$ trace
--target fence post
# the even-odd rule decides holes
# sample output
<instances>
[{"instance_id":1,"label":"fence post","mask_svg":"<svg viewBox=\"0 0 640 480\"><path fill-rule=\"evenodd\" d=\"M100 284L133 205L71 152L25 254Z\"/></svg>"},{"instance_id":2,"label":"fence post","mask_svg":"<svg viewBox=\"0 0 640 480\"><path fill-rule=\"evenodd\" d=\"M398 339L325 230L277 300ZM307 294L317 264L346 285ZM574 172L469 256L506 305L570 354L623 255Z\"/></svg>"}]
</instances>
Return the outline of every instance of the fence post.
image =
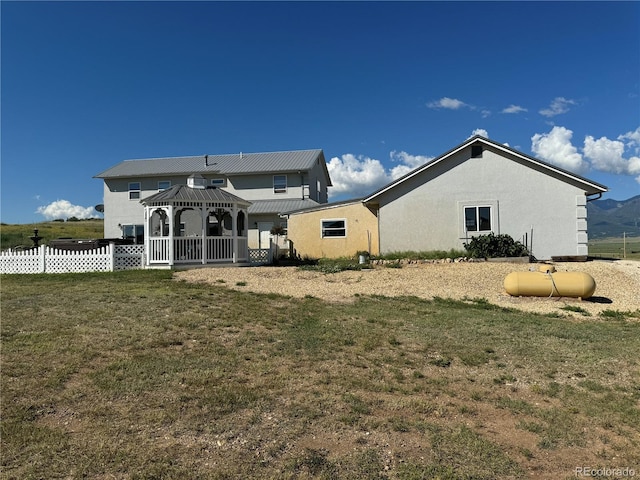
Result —
<instances>
[{"instance_id":1,"label":"fence post","mask_svg":"<svg viewBox=\"0 0 640 480\"><path fill-rule=\"evenodd\" d=\"M38 248L40 248L39 255L39 273L45 273L46 271L46 258L45 260L47 246L43 244Z\"/></svg>"},{"instance_id":2,"label":"fence post","mask_svg":"<svg viewBox=\"0 0 640 480\"><path fill-rule=\"evenodd\" d=\"M110 270L108 271L113 272L115 269L115 247L114 242L109 242L108 248L110 260L110 267L109 265Z\"/></svg>"}]
</instances>

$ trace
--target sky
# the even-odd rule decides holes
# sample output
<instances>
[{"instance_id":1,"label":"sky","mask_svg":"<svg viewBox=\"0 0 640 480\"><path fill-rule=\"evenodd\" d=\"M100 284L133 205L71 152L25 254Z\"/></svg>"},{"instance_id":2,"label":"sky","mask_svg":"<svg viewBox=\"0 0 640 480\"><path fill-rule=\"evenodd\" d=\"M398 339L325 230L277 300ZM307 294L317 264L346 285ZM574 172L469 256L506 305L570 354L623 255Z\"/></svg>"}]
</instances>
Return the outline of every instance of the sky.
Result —
<instances>
[{"instance_id":1,"label":"sky","mask_svg":"<svg viewBox=\"0 0 640 480\"><path fill-rule=\"evenodd\" d=\"M624 200L640 194L640 2L418 2L244 2L120 2L40 2L3 0L0 4L1 120L0 222L31 223L52 219L101 217L94 207L103 202L102 181L92 177L125 159L312 149L323 149L331 177L330 202L363 196L478 134L574 172L610 188L603 198Z\"/></svg>"}]
</instances>

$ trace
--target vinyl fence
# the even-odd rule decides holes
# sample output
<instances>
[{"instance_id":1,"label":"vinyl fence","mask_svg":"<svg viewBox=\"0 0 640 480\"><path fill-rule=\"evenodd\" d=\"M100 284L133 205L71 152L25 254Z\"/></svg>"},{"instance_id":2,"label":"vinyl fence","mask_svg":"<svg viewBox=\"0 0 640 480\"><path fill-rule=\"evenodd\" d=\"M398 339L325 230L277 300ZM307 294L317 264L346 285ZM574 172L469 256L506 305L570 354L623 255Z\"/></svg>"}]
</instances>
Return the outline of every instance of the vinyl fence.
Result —
<instances>
[{"instance_id":1,"label":"vinyl fence","mask_svg":"<svg viewBox=\"0 0 640 480\"><path fill-rule=\"evenodd\" d=\"M116 245L112 243L106 246L90 250L77 251L58 249L43 245L37 248L21 250L11 250L0 252L0 274L31 274L46 273L107 272L121 270L145 268L145 245ZM262 265L271 263L273 259L271 249L249 249L250 261L251 265Z\"/></svg>"},{"instance_id":2,"label":"vinyl fence","mask_svg":"<svg viewBox=\"0 0 640 480\"><path fill-rule=\"evenodd\" d=\"M110 245L90 250L77 251L57 249L45 245L35 248L18 251L8 251L0 252L0 274L22 274L57 273L109 271L144 268L144 245Z\"/></svg>"}]
</instances>

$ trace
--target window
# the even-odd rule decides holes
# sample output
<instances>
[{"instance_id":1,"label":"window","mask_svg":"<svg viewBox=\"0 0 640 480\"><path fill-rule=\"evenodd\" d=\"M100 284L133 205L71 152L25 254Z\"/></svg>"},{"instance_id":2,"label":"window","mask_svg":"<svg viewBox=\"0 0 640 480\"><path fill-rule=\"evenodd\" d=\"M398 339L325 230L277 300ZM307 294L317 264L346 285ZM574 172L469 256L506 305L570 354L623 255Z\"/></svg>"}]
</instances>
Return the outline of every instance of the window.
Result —
<instances>
[{"instance_id":1,"label":"window","mask_svg":"<svg viewBox=\"0 0 640 480\"><path fill-rule=\"evenodd\" d=\"M160 191L168 189L171 187L171 181L158 181L158 190Z\"/></svg>"},{"instance_id":2,"label":"window","mask_svg":"<svg viewBox=\"0 0 640 480\"><path fill-rule=\"evenodd\" d=\"M136 244L144 244L144 225L122 225L122 237L125 239L132 240Z\"/></svg>"},{"instance_id":3,"label":"window","mask_svg":"<svg viewBox=\"0 0 640 480\"><path fill-rule=\"evenodd\" d=\"M140 199L141 190L141 186L140 182L130 182L128 186L129 194L129 199L131 200Z\"/></svg>"},{"instance_id":4,"label":"window","mask_svg":"<svg viewBox=\"0 0 640 480\"><path fill-rule=\"evenodd\" d=\"M274 193L286 193L287 191L287 176L285 175L274 175L273 178L273 183Z\"/></svg>"},{"instance_id":5,"label":"window","mask_svg":"<svg viewBox=\"0 0 640 480\"><path fill-rule=\"evenodd\" d=\"M474 158L482 158L483 148L481 144L475 144L471 146L471 157Z\"/></svg>"},{"instance_id":6,"label":"window","mask_svg":"<svg viewBox=\"0 0 640 480\"><path fill-rule=\"evenodd\" d=\"M212 178L210 184L215 187L221 188L226 186L226 179L224 178Z\"/></svg>"},{"instance_id":7,"label":"window","mask_svg":"<svg viewBox=\"0 0 640 480\"><path fill-rule=\"evenodd\" d=\"M465 231L470 232L488 232L492 230L491 215L491 206L471 206L464 208Z\"/></svg>"},{"instance_id":8,"label":"window","mask_svg":"<svg viewBox=\"0 0 640 480\"><path fill-rule=\"evenodd\" d=\"M328 220L321 220L321 234L322 238L333 237L346 237L346 219L330 219Z\"/></svg>"}]
</instances>

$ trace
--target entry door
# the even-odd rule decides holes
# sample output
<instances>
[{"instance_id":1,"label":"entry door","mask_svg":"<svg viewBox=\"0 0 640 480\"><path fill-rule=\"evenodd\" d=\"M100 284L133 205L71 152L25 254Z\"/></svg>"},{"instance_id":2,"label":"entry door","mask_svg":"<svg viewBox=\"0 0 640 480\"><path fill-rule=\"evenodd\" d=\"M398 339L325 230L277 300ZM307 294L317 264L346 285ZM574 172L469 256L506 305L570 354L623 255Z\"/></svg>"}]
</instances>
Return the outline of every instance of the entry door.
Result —
<instances>
[{"instance_id":1,"label":"entry door","mask_svg":"<svg viewBox=\"0 0 640 480\"><path fill-rule=\"evenodd\" d=\"M258 222L259 238L259 248L264 249L269 248L270 240L272 236L270 232L274 225L274 222Z\"/></svg>"}]
</instances>

